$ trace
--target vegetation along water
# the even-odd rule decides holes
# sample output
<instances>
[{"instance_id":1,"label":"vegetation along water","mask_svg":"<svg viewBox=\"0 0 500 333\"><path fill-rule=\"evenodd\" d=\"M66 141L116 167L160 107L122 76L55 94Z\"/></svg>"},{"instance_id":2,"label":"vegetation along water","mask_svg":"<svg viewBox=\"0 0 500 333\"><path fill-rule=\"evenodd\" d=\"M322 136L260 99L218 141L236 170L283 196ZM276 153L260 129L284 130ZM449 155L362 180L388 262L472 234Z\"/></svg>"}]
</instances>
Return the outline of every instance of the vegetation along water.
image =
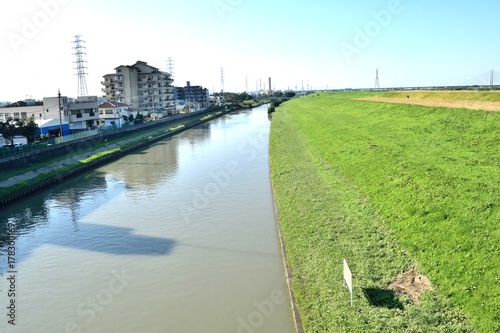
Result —
<instances>
[{"instance_id":1,"label":"vegetation along water","mask_svg":"<svg viewBox=\"0 0 500 333\"><path fill-rule=\"evenodd\" d=\"M498 93L406 93L358 92L354 93L323 93L295 99L280 106L273 115L270 144L270 153L272 176L289 263L293 276L293 287L306 332L500 332L500 227L500 113L496 112L458 108L455 100L498 101ZM354 301L351 308L347 289L343 284L342 259L347 259L353 275ZM411 98L440 100L455 99L454 105L449 108L400 103ZM398 103L361 100L375 97L400 98Z\"/></svg>"}]
</instances>

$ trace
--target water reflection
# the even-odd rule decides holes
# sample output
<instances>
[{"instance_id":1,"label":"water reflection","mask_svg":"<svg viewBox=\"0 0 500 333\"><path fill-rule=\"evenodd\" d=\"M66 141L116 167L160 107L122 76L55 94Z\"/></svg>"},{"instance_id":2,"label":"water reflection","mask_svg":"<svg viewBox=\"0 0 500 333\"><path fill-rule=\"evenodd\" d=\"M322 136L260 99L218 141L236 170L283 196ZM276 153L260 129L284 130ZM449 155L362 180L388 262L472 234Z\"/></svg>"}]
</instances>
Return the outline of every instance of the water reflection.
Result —
<instances>
[{"instance_id":1,"label":"water reflection","mask_svg":"<svg viewBox=\"0 0 500 333\"><path fill-rule=\"evenodd\" d=\"M113 174L113 176L122 181L132 188L136 186L144 187L155 186L155 185L171 178L178 172L178 152L177 145L167 141L163 141L154 145L150 148L154 147L156 149L151 149L136 151L128 155L111 165L104 167L103 169Z\"/></svg>"},{"instance_id":2,"label":"water reflection","mask_svg":"<svg viewBox=\"0 0 500 333\"><path fill-rule=\"evenodd\" d=\"M52 209L57 208L69 209L74 224L80 216L80 208L83 201L90 199L100 193L104 193L107 187L107 182L104 174L96 172L91 176L84 175L70 181L54 188L46 190L33 196L26 200L21 201L0 211L0 248L4 247L7 237L7 222L16 223L17 236L29 233L31 231L48 223L51 217L51 213Z\"/></svg>"},{"instance_id":3,"label":"water reflection","mask_svg":"<svg viewBox=\"0 0 500 333\"><path fill-rule=\"evenodd\" d=\"M75 321L83 332L196 332L234 332L243 329L238 318L246 320L256 312L255 302L267 299L271 290L286 290L270 191L267 146L268 121L265 108L252 111L247 110L217 119L135 152L97 170L28 199L0 213L0 227L8 221L16 223L18 230L16 262L20 273L19 287L20 323L16 328L24 332L64 332L65 324ZM276 306L259 327L248 327L256 332L293 332L289 306ZM110 271L121 272L124 268L130 278L125 292L109 298ZM82 306L96 300L106 308L90 322L81 314ZM197 212L188 224L179 208L180 204L187 205ZM223 178L229 163L239 166L242 172ZM197 191L209 196L207 204L201 207L196 199ZM6 254L0 253L0 268L5 269ZM217 192L205 192L214 182L219 185ZM9 327L0 321L0 332L10 332ZM0 291L0 299L8 299Z\"/></svg>"}]
</instances>

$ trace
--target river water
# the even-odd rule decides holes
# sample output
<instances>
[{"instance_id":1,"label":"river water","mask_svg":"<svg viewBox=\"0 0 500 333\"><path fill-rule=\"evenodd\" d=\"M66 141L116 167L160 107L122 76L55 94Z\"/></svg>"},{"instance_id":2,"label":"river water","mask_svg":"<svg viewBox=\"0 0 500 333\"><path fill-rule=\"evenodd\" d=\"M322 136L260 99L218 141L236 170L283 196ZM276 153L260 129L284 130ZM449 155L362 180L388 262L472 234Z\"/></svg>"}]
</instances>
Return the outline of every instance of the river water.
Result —
<instances>
[{"instance_id":1,"label":"river water","mask_svg":"<svg viewBox=\"0 0 500 333\"><path fill-rule=\"evenodd\" d=\"M0 332L223 332L253 333L258 332L286 333L294 331L290 302L286 285L276 225L269 174L268 151L269 122L265 106L227 115L136 152L98 169L0 211L0 273Z\"/></svg>"}]
</instances>

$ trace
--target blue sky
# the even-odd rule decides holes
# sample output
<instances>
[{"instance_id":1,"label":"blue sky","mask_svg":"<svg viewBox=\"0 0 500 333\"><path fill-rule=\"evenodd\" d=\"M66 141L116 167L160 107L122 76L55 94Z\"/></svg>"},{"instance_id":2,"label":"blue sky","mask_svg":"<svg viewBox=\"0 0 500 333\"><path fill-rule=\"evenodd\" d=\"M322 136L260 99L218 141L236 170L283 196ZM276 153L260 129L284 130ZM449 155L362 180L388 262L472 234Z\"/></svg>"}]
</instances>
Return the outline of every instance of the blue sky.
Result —
<instances>
[{"instance_id":1,"label":"blue sky","mask_svg":"<svg viewBox=\"0 0 500 333\"><path fill-rule=\"evenodd\" d=\"M186 80L220 92L220 68L225 67L225 91L255 90L262 79L262 88L272 76L274 89L310 87L316 89L374 87L375 69L379 69L380 87L477 84L488 84L486 73L493 69L500 73L500 44L497 36L500 31L500 0L463 1L397 0L311 0L307 1L221 0L164 1L154 0L131 1L103 0L25 0L15 2L2 2L0 9L2 13L0 46L1 54L0 101L12 101L56 95L58 87L65 96L77 96L77 80L71 40L78 34L86 41L87 83L89 94L102 95L100 82L104 74L111 73L115 67L141 60L167 71L167 60L170 56L174 62L175 85L185 85ZM494 82L500 85L500 74Z\"/></svg>"}]
</instances>

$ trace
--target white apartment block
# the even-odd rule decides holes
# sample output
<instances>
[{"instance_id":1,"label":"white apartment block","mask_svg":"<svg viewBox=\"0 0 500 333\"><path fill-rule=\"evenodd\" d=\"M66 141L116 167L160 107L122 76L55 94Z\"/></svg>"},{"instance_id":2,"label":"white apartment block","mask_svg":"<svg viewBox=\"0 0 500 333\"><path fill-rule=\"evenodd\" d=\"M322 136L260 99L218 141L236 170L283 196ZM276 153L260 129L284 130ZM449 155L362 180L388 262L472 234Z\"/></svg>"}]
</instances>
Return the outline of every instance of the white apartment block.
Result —
<instances>
[{"instance_id":1,"label":"white apartment block","mask_svg":"<svg viewBox=\"0 0 500 333\"><path fill-rule=\"evenodd\" d=\"M175 111L173 80L170 73L160 71L158 68L149 65L145 62L141 61L137 61L134 65L123 65L115 68L115 74L109 74L104 76L104 81L102 81L104 96L109 102L118 102L128 104L133 108L146 115L150 113L158 113L166 115Z\"/></svg>"}]
</instances>

